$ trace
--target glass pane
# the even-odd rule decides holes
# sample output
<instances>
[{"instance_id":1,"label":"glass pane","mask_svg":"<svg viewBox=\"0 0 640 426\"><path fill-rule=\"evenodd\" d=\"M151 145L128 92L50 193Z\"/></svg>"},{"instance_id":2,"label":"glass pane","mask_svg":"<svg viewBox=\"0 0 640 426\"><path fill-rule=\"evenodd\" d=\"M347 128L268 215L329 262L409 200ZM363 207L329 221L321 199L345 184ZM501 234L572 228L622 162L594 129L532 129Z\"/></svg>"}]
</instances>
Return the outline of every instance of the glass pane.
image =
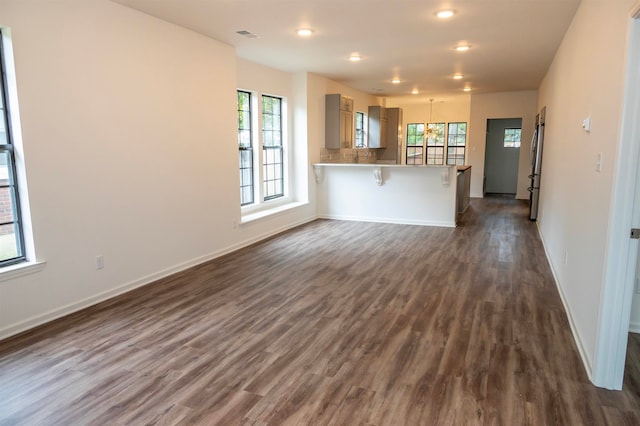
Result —
<instances>
[{"instance_id":1,"label":"glass pane","mask_svg":"<svg viewBox=\"0 0 640 426\"><path fill-rule=\"evenodd\" d=\"M0 223L4 223L13 222L16 220L14 207L15 205L13 193L13 188L9 187L4 188L0 188Z\"/></svg>"},{"instance_id":2,"label":"glass pane","mask_svg":"<svg viewBox=\"0 0 640 426\"><path fill-rule=\"evenodd\" d=\"M421 147L408 147L407 150L407 158L406 163L409 165L423 164L423 160L422 153L423 151Z\"/></svg>"},{"instance_id":3,"label":"glass pane","mask_svg":"<svg viewBox=\"0 0 640 426\"><path fill-rule=\"evenodd\" d=\"M7 144L6 124L4 120L4 111L2 111L2 118L0 118L0 144Z\"/></svg>"},{"instance_id":4,"label":"glass pane","mask_svg":"<svg viewBox=\"0 0 640 426\"><path fill-rule=\"evenodd\" d=\"M13 171L12 164L10 160L10 153L5 151L6 152L0 152L0 185L4 186L5 185L14 185L13 176Z\"/></svg>"},{"instance_id":5,"label":"glass pane","mask_svg":"<svg viewBox=\"0 0 640 426\"><path fill-rule=\"evenodd\" d=\"M19 245L17 235L14 224L9 224L0 226L0 261L12 259L18 257L19 254L18 249Z\"/></svg>"}]
</instances>

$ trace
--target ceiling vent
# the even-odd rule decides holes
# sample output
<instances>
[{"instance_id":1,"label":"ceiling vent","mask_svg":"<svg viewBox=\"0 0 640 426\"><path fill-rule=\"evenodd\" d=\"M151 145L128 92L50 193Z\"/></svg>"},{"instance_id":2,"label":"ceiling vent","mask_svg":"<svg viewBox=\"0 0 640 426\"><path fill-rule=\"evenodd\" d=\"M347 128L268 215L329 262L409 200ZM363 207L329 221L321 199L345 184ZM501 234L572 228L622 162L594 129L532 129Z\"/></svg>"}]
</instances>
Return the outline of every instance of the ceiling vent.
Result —
<instances>
[{"instance_id":1,"label":"ceiling vent","mask_svg":"<svg viewBox=\"0 0 640 426\"><path fill-rule=\"evenodd\" d=\"M238 34L247 38L253 39L258 38L258 36L246 30L240 30L235 32Z\"/></svg>"}]
</instances>

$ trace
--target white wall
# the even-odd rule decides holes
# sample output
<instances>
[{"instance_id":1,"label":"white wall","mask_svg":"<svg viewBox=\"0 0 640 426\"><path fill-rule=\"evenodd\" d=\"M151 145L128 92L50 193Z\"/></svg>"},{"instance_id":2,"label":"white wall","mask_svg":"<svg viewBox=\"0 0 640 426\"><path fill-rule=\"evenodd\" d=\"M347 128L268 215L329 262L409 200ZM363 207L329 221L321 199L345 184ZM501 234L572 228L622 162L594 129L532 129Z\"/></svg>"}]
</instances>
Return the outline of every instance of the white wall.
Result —
<instances>
[{"instance_id":1,"label":"white wall","mask_svg":"<svg viewBox=\"0 0 640 426\"><path fill-rule=\"evenodd\" d=\"M527 188L531 185L528 176L531 172L529 153L531 140L535 125L537 91L515 91L509 92L482 94L472 94L471 99L468 150L468 163L473 166L472 170L471 197L483 197L483 185L486 139L487 119L512 118L522 118L522 139L520 153L516 199L529 199Z\"/></svg>"},{"instance_id":2,"label":"white wall","mask_svg":"<svg viewBox=\"0 0 640 426\"><path fill-rule=\"evenodd\" d=\"M561 293L565 302L576 340L590 375L595 352L603 283L604 264L612 191L612 179L620 134L621 112L629 14L633 0L606 2L599 0L583 0L547 74L539 90L538 106L547 105L546 132L542 171L539 229ZM582 120L589 116L592 120L591 133L584 132L581 127ZM598 153L602 153L602 171L597 173L595 165Z\"/></svg>"},{"instance_id":3,"label":"white wall","mask_svg":"<svg viewBox=\"0 0 640 426\"><path fill-rule=\"evenodd\" d=\"M456 168L452 166L447 167L437 166L387 166L336 164L318 167L322 177L318 185L318 202L319 216L323 218L433 226L455 227L456 215ZM374 177L374 170L378 167L382 173L382 185L378 185ZM420 182L420 190L416 191L415 182Z\"/></svg>"},{"instance_id":4,"label":"white wall","mask_svg":"<svg viewBox=\"0 0 640 426\"><path fill-rule=\"evenodd\" d=\"M7 336L175 271L218 255L316 216L313 203L277 216L233 228L240 216L237 161L236 58L232 47L105 0L62 0L51 2L27 2L19 0L1 0L0 5L0 25L11 27L14 50L31 209L37 256L48 263L42 272L0 283L0 338ZM93 268L96 254L104 255L105 269L97 271Z\"/></svg>"}]
</instances>

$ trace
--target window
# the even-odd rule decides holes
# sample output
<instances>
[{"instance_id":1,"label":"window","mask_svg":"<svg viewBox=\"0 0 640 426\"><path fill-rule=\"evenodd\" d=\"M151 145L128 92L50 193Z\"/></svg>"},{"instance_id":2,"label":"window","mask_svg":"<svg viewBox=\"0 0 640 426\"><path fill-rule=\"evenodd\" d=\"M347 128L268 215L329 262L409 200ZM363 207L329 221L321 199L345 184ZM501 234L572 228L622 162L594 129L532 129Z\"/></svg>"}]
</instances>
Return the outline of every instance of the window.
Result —
<instances>
[{"instance_id":1,"label":"window","mask_svg":"<svg viewBox=\"0 0 640 426\"><path fill-rule=\"evenodd\" d=\"M503 139L505 148L519 148L521 141L521 128L504 128L504 137Z\"/></svg>"},{"instance_id":2,"label":"window","mask_svg":"<svg viewBox=\"0 0 640 426\"><path fill-rule=\"evenodd\" d=\"M367 147L365 139L364 121L364 113L360 112L356 112L356 135L355 139L356 143L356 148L365 148Z\"/></svg>"},{"instance_id":3,"label":"window","mask_svg":"<svg viewBox=\"0 0 640 426\"><path fill-rule=\"evenodd\" d=\"M238 135L239 155L240 177L240 188L241 204L242 206L254 203L254 188L253 147L251 102L252 98L251 93L243 91L238 91Z\"/></svg>"},{"instance_id":4,"label":"window","mask_svg":"<svg viewBox=\"0 0 640 426\"><path fill-rule=\"evenodd\" d=\"M277 97L264 95L262 97L262 133L263 165L264 201L284 196L283 140L282 142L282 99Z\"/></svg>"},{"instance_id":5,"label":"window","mask_svg":"<svg viewBox=\"0 0 640 426\"><path fill-rule=\"evenodd\" d=\"M2 76L1 81L0 108L2 115L0 122L0 266L21 262L25 260L24 239L17 179L14 147L11 129L9 98L7 88L7 78L4 47L0 42L0 64ZM0 31L0 38L3 36Z\"/></svg>"},{"instance_id":6,"label":"window","mask_svg":"<svg viewBox=\"0 0 640 426\"><path fill-rule=\"evenodd\" d=\"M444 164L445 127L445 123L427 123L427 149L426 164L431 165L440 165Z\"/></svg>"},{"instance_id":7,"label":"window","mask_svg":"<svg viewBox=\"0 0 640 426\"><path fill-rule=\"evenodd\" d=\"M424 132L424 123L411 123L407 125L407 140L406 163L408 165L423 164Z\"/></svg>"},{"instance_id":8,"label":"window","mask_svg":"<svg viewBox=\"0 0 640 426\"><path fill-rule=\"evenodd\" d=\"M466 135L467 131L467 123L463 122L456 122L452 123L448 123L447 156L447 165L461 165L465 164Z\"/></svg>"}]
</instances>

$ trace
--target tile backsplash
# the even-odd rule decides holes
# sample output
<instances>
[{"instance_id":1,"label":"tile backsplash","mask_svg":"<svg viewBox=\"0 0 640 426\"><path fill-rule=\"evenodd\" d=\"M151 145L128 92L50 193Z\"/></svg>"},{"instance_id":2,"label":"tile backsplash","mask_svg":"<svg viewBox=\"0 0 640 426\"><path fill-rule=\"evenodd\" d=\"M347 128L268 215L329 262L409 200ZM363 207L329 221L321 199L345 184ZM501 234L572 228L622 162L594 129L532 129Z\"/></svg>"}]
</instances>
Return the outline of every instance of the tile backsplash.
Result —
<instances>
[{"instance_id":1,"label":"tile backsplash","mask_svg":"<svg viewBox=\"0 0 640 426\"><path fill-rule=\"evenodd\" d=\"M377 159L377 153L375 149L332 149L322 148L320 154L320 162L325 163L376 163Z\"/></svg>"}]
</instances>

